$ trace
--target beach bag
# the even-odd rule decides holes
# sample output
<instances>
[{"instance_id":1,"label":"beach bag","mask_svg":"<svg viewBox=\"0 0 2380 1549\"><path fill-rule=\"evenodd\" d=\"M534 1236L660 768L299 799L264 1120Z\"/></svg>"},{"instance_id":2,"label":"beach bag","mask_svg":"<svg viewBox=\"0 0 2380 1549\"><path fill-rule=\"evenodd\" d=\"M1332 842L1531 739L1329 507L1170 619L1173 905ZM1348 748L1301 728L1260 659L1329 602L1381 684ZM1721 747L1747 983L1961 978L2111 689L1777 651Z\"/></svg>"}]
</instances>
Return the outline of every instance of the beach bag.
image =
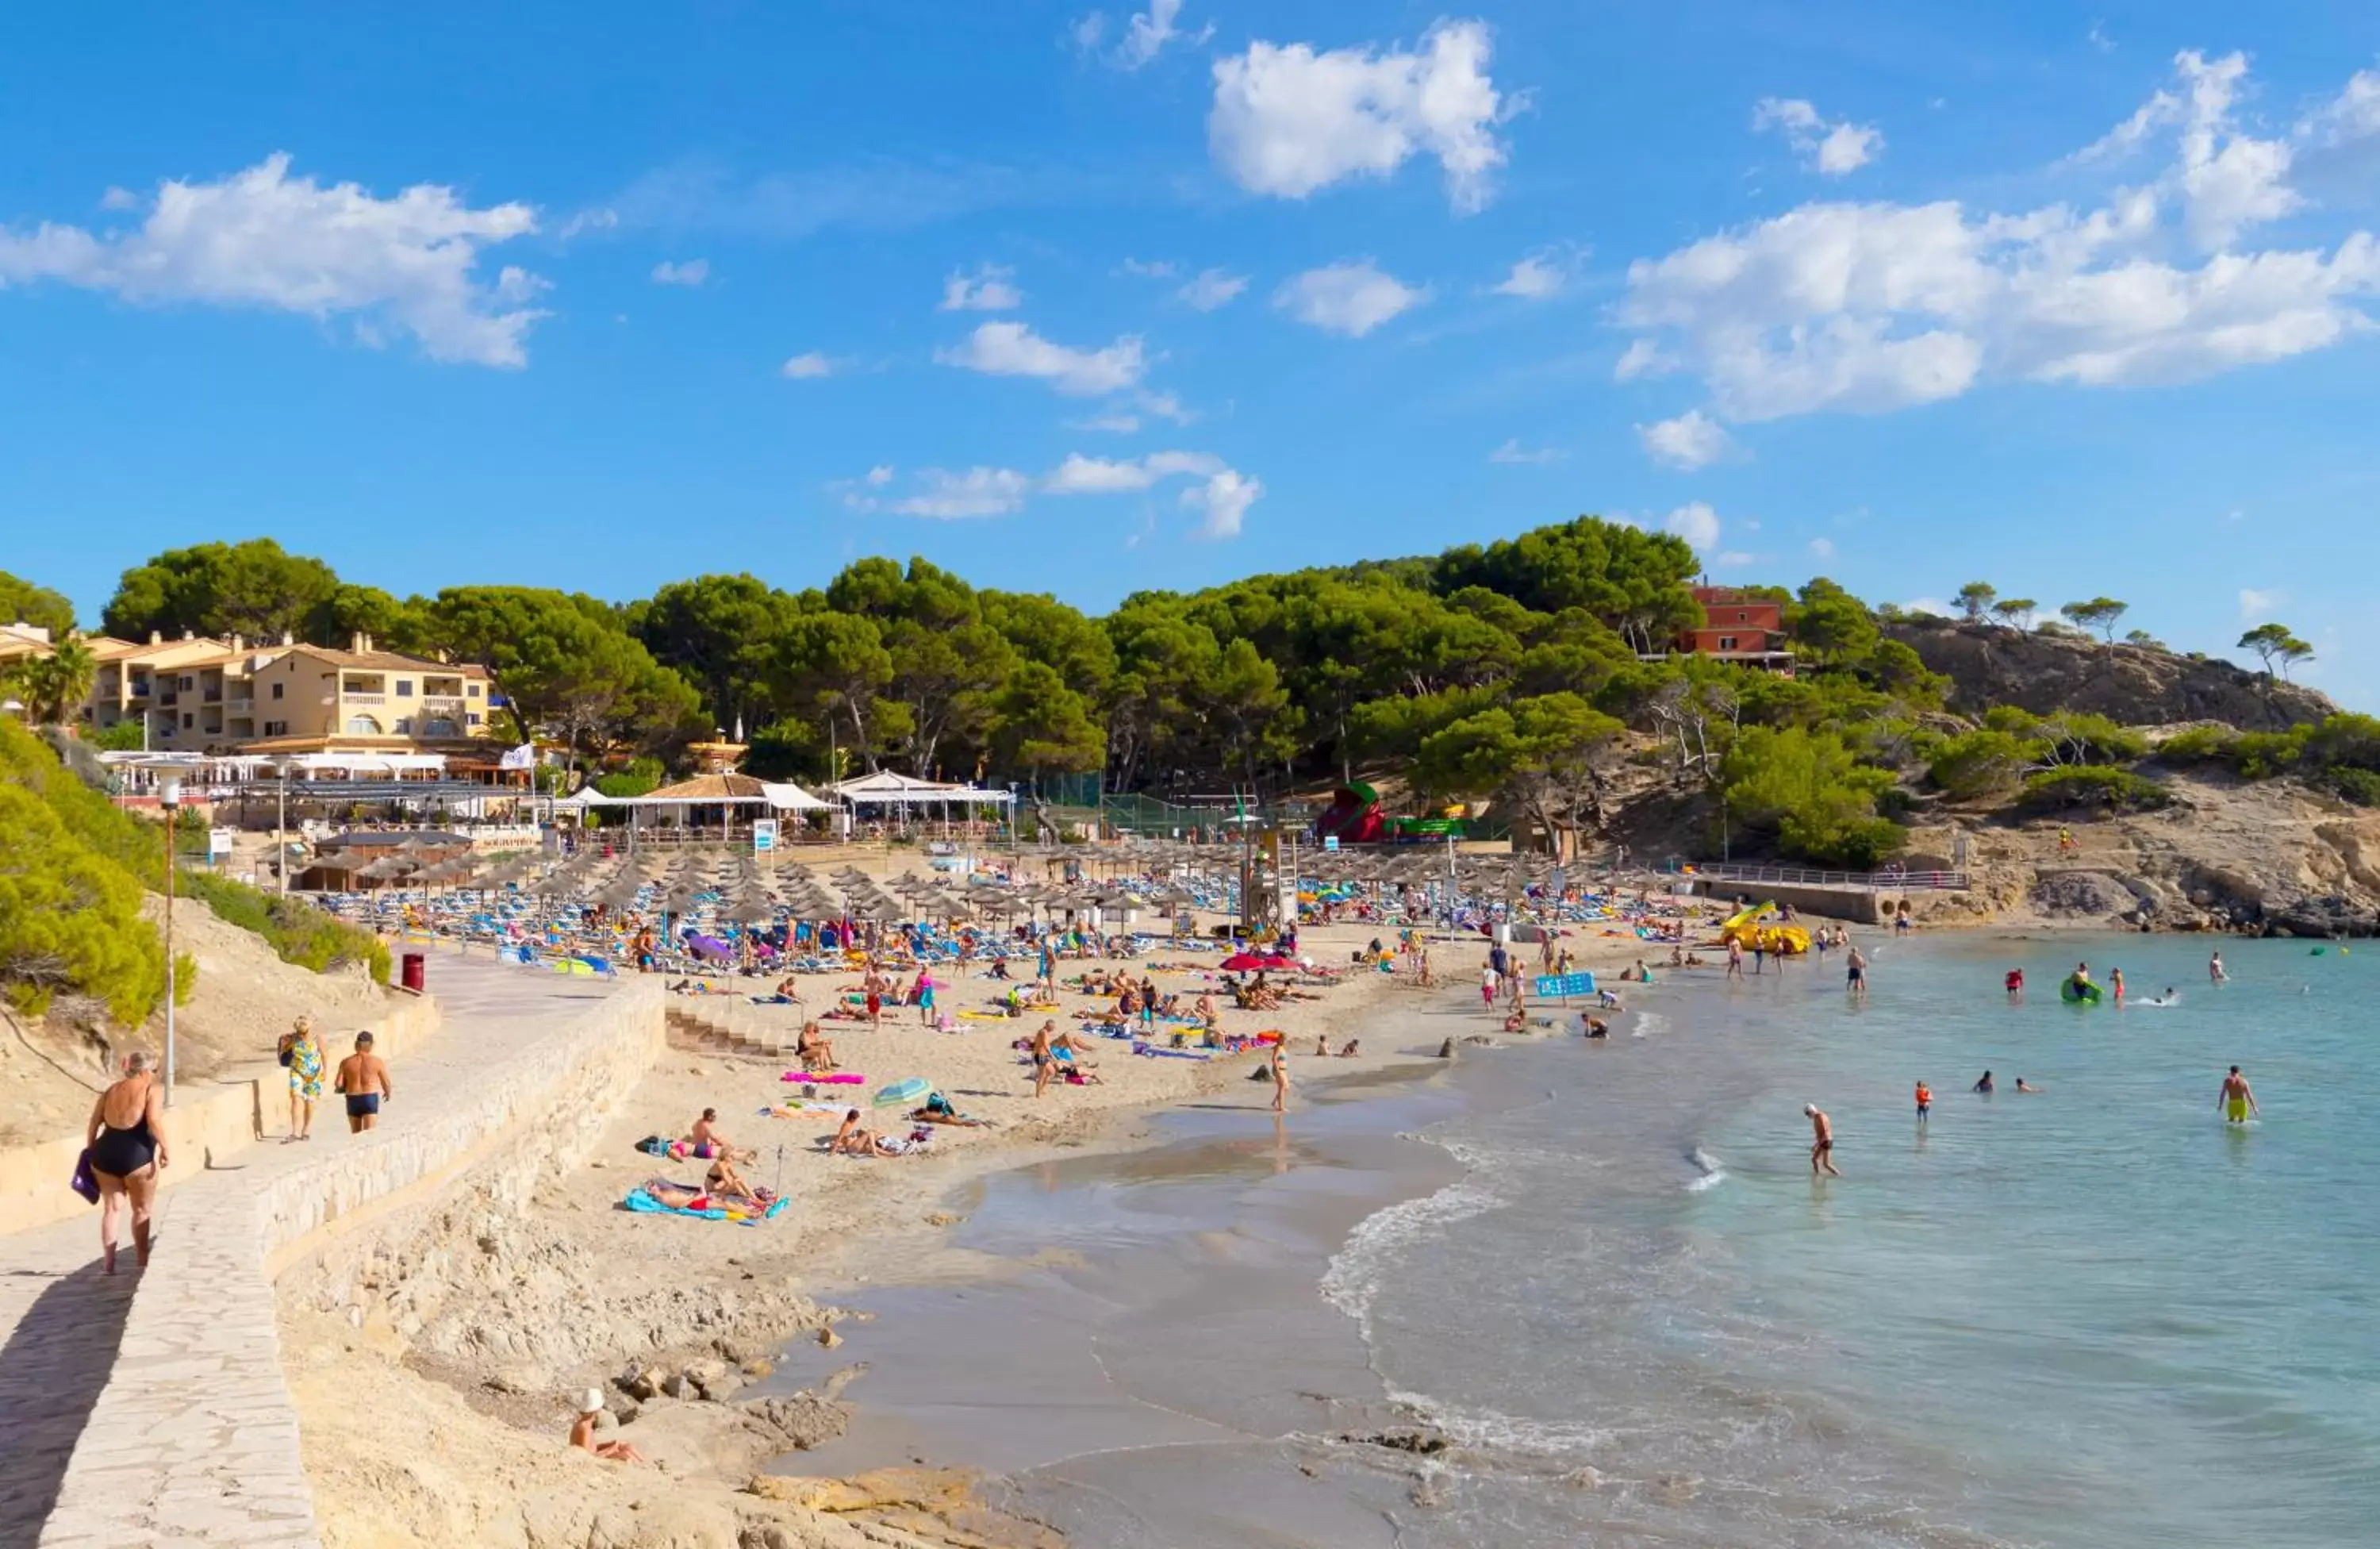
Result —
<instances>
[{"instance_id":1,"label":"beach bag","mask_svg":"<svg viewBox=\"0 0 2380 1549\"><path fill-rule=\"evenodd\" d=\"M70 1183L70 1189L94 1205L101 1200L101 1190L91 1169L90 1148L85 1148L79 1154Z\"/></svg>"},{"instance_id":2,"label":"beach bag","mask_svg":"<svg viewBox=\"0 0 2380 1549\"><path fill-rule=\"evenodd\" d=\"M642 1153L659 1157L668 1157L671 1153L671 1142L665 1138L655 1135L648 1137L637 1143L637 1149Z\"/></svg>"},{"instance_id":3,"label":"beach bag","mask_svg":"<svg viewBox=\"0 0 2380 1549\"><path fill-rule=\"evenodd\" d=\"M285 1033L278 1041L277 1051L277 1062L281 1067L286 1068L292 1066L294 1037Z\"/></svg>"}]
</instances>

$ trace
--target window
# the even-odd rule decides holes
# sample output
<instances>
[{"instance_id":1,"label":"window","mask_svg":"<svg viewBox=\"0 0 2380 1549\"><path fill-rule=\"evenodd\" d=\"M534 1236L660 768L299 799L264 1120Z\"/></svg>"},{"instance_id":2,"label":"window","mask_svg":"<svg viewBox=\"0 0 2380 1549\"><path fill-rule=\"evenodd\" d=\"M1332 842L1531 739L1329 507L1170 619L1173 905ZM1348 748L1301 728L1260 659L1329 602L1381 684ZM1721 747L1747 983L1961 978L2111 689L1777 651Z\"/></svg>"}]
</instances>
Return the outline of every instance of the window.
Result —
<instances>
[{"instance_id":1,"label":"window","mask_svg":"<svg viewBox=\"0 0 2380 1549\"><path fill-rule=\"evenodd\" d=\"M273 682L271 687L270 698L276 701L283 700L285 691L285 684L278 682Z\"/></svg>"},{"instance_id":2,"label":"window","mask_svg":"<svg viewBox=\"0 0 2380 1549\"><path fill-rule=\"evenodd\" d=\"M427 720L421 735L431 738L451 738L457 735L457 728L454 720L444 717L437 717Z\"/></svg>"},{"instance_id":3,"label":"window","mask_svg":"<svg viewBox=\"0 0 2380 1549\"><path fill-rule=\"evenodd\" d=\"M288 724L285 721L277 721L268 720L264 726L264 734L269 738L287 735Z\"/></svg>"},{"instance_id":4,"label":"window","mask_svg":"<svg viewBox=\"0 0 2380 1549\"><path fill-rule=\"evenodd\" d=\"M476 713L472 713L468 715L468 724L473 726L477 726L482 724L482 716Z\"/></svg>"},{"instance_id":5,"label":"window","mask_svg":"<svg viewBox=\"0 0 2380 1549\"><path fill-rule=\"evenodd\" d=\"M375 718L368 714L357 714L348 720L346 730L349 736L382 736L382 727Z\"/></svg>"},{"instance_id":6,"label":"window","mask_svg":"<svg viewBox=\"0 0 2380 1549\"><path fill-rule=\"evenodd\" d=\"M1736 650L1738 646L1738 638L1732 635L1721 636L1718 642L1718 649L1723 652L1731 652Z\"/></svg>"},{"instance_id":7,"label":"window","mask_svg":"<svg viewBox=\"0 0 2380 1549\"><path fill-rule=\"evenodd\" d=\"M188 690L196 687L196 680L193 676L185 674L180 677L178 686L181 689Z\"/></svg>"},{"instance_id":8,"label":"window","mask_svg":"<svg viewBox=\"0 0 2380 1549\"><path fill-rule=\"evenodd\" d=\"M395 692L397 697L412 697L414 689L413 680L402 679L395 680Z\"/></svg>"},{"instance_id":9,"label":"window","mask_svg":"<svg viewBox=\"0 0 2380 1549\"><path fill-rule=\"evenodd\" d=\"M193 727L195 724L194 716L191 713L184 712L181 723L185 729Z\"/></svg>"},{"instance_id":10,"label":"window","mask_svg":"<svg viewBox=\"0 0 2380 1549\"><path fill-rule=\"evenodd\" d=\"M476 699L480 695L480 686L474 681L467 686L467 693L468 697Z\"/></svg>"},{"instance_id":11,"label":"window","mask_svg":"<svg viewBox=\"0 0 2380 1549\"><path fill-rule=\"evenodd\" d=\"M395 734L400 736L412 736L414 729L412 717L401 717L395 723L394 729Z\"/></svg>"}]
</instances>

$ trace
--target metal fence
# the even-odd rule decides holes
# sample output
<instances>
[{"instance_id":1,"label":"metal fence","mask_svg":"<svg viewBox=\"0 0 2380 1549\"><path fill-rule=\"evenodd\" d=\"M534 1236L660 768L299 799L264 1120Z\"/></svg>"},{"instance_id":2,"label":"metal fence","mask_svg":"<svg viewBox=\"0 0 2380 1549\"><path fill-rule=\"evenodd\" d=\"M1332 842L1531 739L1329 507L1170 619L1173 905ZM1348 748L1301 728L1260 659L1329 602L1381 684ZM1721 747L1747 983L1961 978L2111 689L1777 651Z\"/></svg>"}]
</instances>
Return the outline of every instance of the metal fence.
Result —
<instances>
[{"instance_id":1,"label":"metal fence","mask_svg":"<svg viewBox=\"0 0 2380 1549\"><path fill-rule=\"evenodd\" d=\"M1890 869L1875 872L1828 871L1791 867L1718 862L1693 864L1692 874L1704 880L1824 887L1852 887L1897 891L1961 891L1970 887L1969 872L1961 871L1905 872Z\"/></svg>"}]
</instances>

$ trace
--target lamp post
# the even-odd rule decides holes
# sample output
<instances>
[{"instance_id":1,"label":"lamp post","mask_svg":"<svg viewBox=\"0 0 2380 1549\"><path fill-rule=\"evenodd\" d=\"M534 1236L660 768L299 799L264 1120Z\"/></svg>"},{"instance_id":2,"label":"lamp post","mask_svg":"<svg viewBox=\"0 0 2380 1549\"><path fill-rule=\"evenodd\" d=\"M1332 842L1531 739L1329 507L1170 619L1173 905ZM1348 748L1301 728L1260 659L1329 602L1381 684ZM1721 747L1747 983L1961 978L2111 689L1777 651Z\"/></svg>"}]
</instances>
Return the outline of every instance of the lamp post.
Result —
<instances>
[{"instance_id":1,"label":"lamp post","mask_svg":"<svg viewBox=\"0 0 2380 1549\"><path fill-rule=\"evenodd\" d=\"M170 1108L174 1098L176 1065L176 972L173 939L173 909L177 858L176 848L176 823L181 797L181 781L169 777L161 784L160 798L165 823L165 860L164 922L164 945L166 978L164 1053L164 1102Z\"/></svg>"}]
</instances>

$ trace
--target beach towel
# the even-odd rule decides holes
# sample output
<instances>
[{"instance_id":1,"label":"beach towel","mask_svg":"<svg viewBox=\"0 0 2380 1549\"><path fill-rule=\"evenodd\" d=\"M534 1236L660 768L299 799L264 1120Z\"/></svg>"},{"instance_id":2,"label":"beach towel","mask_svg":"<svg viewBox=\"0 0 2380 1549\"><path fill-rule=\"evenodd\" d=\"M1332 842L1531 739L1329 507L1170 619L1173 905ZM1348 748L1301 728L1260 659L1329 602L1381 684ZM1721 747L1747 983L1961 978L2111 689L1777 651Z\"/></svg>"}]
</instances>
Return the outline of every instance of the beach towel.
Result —
<instances>
[{"instance_id":1,"label":"beach towel","mask_svg":"<svg viewBox=\"0 0 2380 1549\"><path fill-rule=\"evenodd\" d=\"M625 1208L635 1213L673 1214L713 1221L726 1221L746 1226L756 1226L777 1215L790 1204L789 1199L780 1198L771 1201L765 1210L758 1214L738 1208L705 1204L699 1208L665 1205L641 1187L630 1191L624 1201Z\"/></svg>"},{"instance_id":2,"label":"beach towel","mask_svg":"<svg viewBox=\"0 0 2380 1549\"><path fill-rule=\"evenodd\" d=\"M851 1085L865 1084L867 1078L861 1074L851 1072L835 1072L819 1075L813 1075L795 1070L788 1070L782 1075L781 1081L800 1084Z\"/></svg>"}]
</instances>

